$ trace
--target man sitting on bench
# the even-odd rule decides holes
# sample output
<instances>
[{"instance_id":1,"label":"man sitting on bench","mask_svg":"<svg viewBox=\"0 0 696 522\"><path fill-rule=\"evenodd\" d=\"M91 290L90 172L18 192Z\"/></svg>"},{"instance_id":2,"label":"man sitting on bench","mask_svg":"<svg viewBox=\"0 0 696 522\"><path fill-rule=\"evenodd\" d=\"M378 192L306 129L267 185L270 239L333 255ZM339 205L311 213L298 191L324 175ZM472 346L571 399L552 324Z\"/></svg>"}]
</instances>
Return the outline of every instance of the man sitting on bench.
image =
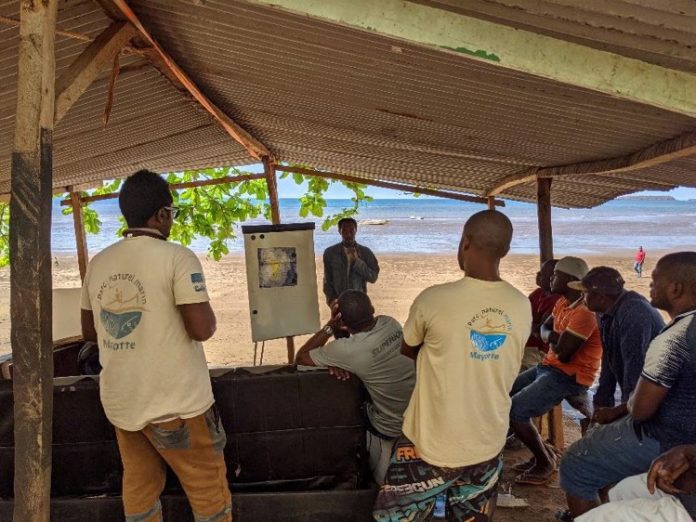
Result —
<instances>
[{"instance_id":1,"label":"man sitting on bench","mask_svg":"<svg viewBox=\"0 0 696 522\"><path fill-rule=\"evenodd\" d=\"M307 341L298 351L295 361L298 365L329 367L336 374L336 368L357 375L365 385L371 399L367 407L368 426L367 439L370 466L376 482L382 484L393 444L401 432L404 411L408 405L415 383L415 366L412 360L400 353L402 338L402 327L394 318L382 315L375 317L373 307L367 294L358 290L346 290L339 297L332 309L332 317L328 324ZM338 329L346 331L351 336L329 341Z\"/></svg>"},{"instance_id":2,"label":"man sitting on bench","mask_svg":"<svg viewBox=\"0 0 696 522\"><path fill-rule=\"evenodd\" d=\"M595 380L600 365L602 350L596 317L585 305L580 291L569 287L568 283L581 280L588 272L587 264L580 258L568 256L560 259L556 265L551 282L551 291L562 295L554 307L553 313L541 327L541 337L551 348L540 365L520 373L511 391L512 403L510 415L510 425L517 438L529 448L533 455L531 459L513 468L523 473L515 480L519 484L542 485L550 481L556 469L556 458L552 451L546 447L531 419L543 415L566 398L585 393Z\"/></svg>"}]
</instances>

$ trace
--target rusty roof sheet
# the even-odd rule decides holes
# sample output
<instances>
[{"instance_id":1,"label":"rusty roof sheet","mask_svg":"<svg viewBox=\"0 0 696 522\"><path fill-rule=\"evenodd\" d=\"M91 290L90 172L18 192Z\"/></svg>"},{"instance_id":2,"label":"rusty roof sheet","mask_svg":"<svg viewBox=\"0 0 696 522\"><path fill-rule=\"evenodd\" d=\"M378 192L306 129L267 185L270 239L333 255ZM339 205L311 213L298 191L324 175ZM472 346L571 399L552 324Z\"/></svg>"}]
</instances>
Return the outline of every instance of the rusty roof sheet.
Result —
<instances>
[{"instance_id":1,"label":"rusty roof sheet","mask_svg":"<svg viewBox=\"0 0 696 522\"><path fill-rule=\"evenodd\" d=\"M503 178L535 166L555 166L622 156L695 129L694 119L560 83L515 72L458 53L407 44L370 32L362 31L237 0L196 2L155 0L136 0L129 2L147 29L221 109L267 146L279 161L293 162L371 180L383 180L481 195ZM107 95L107 75L94 83L54 130L54 182L55 188L124 176L142 166L162 172L200 167L251 163L253 159L206 115L139 56L125 56L115 91L114 107L108 126L103 130L101 119ZM687 158L640 171L599 176L558 177L553 184L553 204L561 206L591 207L620 195L643 189L668 189L678 185L696 186L695 160ZM17 29L0 25L0 194L8 191L15 97ZM57 27L95 37L111 22L93 0L72 0L62 3ZM88 42L62 37L57 38L58 73L80 54ZM537 196L534 183L509 188L502 197L531 201ZM17 2L0 2L0 16L17 18Z\"/></svg>"}]
</instances>

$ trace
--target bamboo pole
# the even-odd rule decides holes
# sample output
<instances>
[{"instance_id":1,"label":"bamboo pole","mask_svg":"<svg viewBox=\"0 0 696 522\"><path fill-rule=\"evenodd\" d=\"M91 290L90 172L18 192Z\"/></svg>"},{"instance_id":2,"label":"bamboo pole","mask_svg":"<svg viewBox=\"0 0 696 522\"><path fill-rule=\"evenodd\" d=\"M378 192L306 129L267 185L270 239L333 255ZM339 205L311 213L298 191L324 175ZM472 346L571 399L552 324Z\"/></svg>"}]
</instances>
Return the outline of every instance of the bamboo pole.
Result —
<instances>
[{"instance_id":1,"label":"bamboo pole","mask_svg":"<svg viewBox=\"0 0 696 522\"><path fill-rule=\"evenodd\" d=\"M82 203L80 194L71 190L70 193L70 199L73 212L73 221L77 248L78 264L81 281L84 281L88 262L88 251L86 235L83 218Z\"/></svg>"},{"instance_id":2,"label":"bamboo pole","mask_svg":"<svg viewBox=\"0 0 696 522\"><path fill-rule=\"evenodd\" d=\"M11 343L13 358L14 428L14 522L49 522L50 513L53 392L51 238L52 165L55 88L55 29L58 0L22 0L19 4L20 19L16 117L11 172L10 226L10 268Z\"/></svg>"},{"instance_id":3,"label":"bamboo pole","mask_svg":"<svg viewBox=\"0 0 696 522\"><path fill-rule=\"evenodd\" d=\"M495 210L496 202L496 200L494 196L489 196L488 198L487 196L487 201L488 209L491 210Z\"/></svg>"}]
</instances>

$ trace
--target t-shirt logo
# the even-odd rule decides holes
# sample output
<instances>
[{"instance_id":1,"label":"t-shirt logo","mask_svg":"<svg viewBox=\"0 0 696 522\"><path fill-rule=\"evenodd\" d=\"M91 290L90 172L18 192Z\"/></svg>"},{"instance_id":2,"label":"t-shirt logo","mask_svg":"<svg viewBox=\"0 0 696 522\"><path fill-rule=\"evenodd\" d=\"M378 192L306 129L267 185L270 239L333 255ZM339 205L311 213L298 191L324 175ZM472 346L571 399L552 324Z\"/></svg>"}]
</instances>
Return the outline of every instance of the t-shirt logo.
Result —
<instances>
[{"instance_id":1,"label":"t-shirt logo","mask_svg":"<svg viewBox=\"0 0 696 522\"><path fill-rule=\"evenodd\" d=\"M467 324L470 329L470 339L473 346L480 352L485 352L482 354L475 351L470 353L471 358L478 359L498 359L498 355L491 352L494 352L504 345L512 328L511 320L505 312L497 308L490 307L482 310L473 317Z\"/></svg>"},{"instance_id":2,"label":"t-shirt logo","mask_svg":"<svg viewBox=\"0 0 696 522\"><path fill-rule=\"evenodd\" d=\"M145 294L142 283L131 273L112 274L107 280L103 282L98 293L97 298L101 305L100 320L107 333L115 339L120 339L132 333L140 323L146 302Z\"/></svg>"},{"instance_id":3,"label":"t-shirt logo","mask_svg":"<svg viewBox=\"0 0 696 522\"><path fill-rule=\"evenodd\" d=\"M190 277L195 291L198 292L205 291L206 287L203 274L201 273L192 273Z\"/></svg>"}]
</instances>

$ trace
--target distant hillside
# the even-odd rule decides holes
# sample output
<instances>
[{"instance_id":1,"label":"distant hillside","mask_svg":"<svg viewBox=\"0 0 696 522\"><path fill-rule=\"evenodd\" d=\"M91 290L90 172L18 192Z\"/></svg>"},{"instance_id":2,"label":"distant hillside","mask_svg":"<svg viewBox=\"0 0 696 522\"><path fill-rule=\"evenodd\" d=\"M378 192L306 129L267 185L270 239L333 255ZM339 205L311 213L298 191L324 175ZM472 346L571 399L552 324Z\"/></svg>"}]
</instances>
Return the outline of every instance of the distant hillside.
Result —
<instances>
[{"instance_id":1,"label":"distant hillside","mask_svg":"<svg viewBox=\"0 0 696 522\"><path fill-rule=\"evenodd\" d=\"M633 196L623 196L616 199L622 200L641 201L676 201L675 197L668 195L657 195L653 196L647 195L642 196L637 195Z\"/></svg>"}]
</instances>

